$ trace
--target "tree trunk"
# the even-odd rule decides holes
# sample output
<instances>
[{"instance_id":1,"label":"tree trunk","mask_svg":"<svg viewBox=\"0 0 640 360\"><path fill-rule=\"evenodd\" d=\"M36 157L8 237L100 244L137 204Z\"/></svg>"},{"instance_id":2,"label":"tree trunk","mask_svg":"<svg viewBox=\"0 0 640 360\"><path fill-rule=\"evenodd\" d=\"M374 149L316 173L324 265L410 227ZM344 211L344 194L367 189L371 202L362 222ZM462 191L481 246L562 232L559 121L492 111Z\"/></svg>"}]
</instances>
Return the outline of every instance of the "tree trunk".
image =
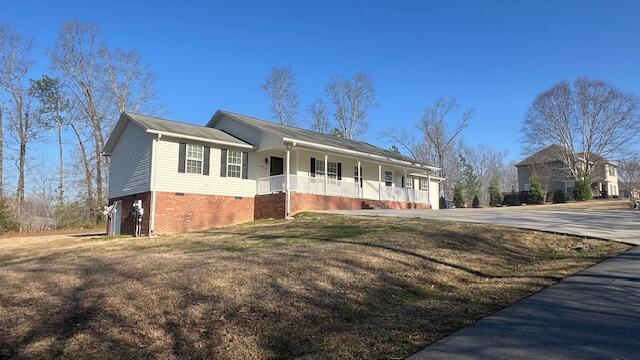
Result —
<instances>
[{"instance_id":1,"label":"tree trunk","mask_svg":"<svg viewBox=\"0 0 640 360\"><path fill-rule=\"evenodd\" d=\"M24 202L25 184L25 170L27 147L28 114L22 114L20 113L16 115L20 118L18 119L19 145L19 162L18 167L19 173L16 193L19 206L20 208Z\"/></svg>"},{"instance_id":2,"label":"tree trunk","mask_svg":"<svg viewBox=\"0 0 640 360\"><path fill-rule=\"evenodd\" d=\"M75 125L71 124L71 127L76 137L81 151L82 163L84 168L85 176L85 180L87 188L87 206L90 211L94 205L93 192L93 181L91 169L85 146L81 136Z\"/></svg>"},{"instance_id":3,"label":"tree trunk","mask_svg":"<svg viewBox=\"0 0 640 360\"><path fill-rule=\"evenodd\" d=\"M3 163L4 149L4 137L3 128L4 128L2 108L0 108L0 198L1 200L4 196L3 189L3 183L4 171L3 167L4 161Z\"/></svg>"},{"instance_id":4,"label":"tree trunk","mask_svg":"<svg viewBox=\"0 0 640 360\"><path fill-rule=\"evenodd\" d=\"M59 197L58 201L60 206L64 204L64 154L63 156L64 149L62 137L62 123L58 122L58 126L57 131L58 135L59 155L59 191L58 193Z\"/></svg>"}]
</instances>

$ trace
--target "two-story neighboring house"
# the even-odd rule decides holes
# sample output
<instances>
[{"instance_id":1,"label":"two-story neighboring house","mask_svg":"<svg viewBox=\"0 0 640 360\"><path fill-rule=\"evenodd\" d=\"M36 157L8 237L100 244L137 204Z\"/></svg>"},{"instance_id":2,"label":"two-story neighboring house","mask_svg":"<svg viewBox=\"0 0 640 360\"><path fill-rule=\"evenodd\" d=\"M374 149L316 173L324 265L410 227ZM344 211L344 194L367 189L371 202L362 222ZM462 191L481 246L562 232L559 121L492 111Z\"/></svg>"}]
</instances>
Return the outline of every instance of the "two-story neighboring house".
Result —
<instances>
[{"instance_id":1,"label":"two-story neighboring house","mask_svg":"<svg viewBox=\"0 0 640 360\"><path fill-rule=\"evenodd\" d=\"M143 234L156 234L196 230L267 218L282 218L307 210L352 209L372 208L437 209L439 202L439 169L365 142L345 139L290 126L286 126L227 111L217 111L206 125L194 125L131 113L123 113L114 128L104 148L104 155L110 157L108 202L117 209L111 227L115 233L133 233L133 223L131 209L134 202L140 200L145 210L141 225Z\"/></svg>"},{"instance_id":2,"label":"two-story neighboring house","mask_svg":"<svg viewBox=\"0 0 640 360\"><path fill-rule=\"evenodd\" d=\"M550 193L558 189L563 190L568 197L572 199L575 186L575 179L567 165L562 159L561 150L558 145L552 145L541 150L528 157L514 166L517 166L519 190L521 192L528 192L530 189L531 178L534 173L538 175L545 189ZM595 165L592 189L594 196L619 196L618 173L617 164L609 160L598 157L599 161Z\"/></svg>"}]
</instances>

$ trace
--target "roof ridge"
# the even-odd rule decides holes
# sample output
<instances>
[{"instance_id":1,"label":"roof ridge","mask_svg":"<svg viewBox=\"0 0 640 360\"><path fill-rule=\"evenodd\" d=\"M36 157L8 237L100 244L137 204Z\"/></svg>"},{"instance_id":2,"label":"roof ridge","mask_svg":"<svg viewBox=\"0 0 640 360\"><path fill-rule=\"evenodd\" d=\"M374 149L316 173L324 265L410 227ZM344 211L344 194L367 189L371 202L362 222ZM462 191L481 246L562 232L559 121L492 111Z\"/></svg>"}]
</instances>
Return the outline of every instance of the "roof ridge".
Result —
<instances>
[{"instance_id":1,"label":"roof ridge","mask_svg":"<svg viewBox=\"0 0 640 360\"><path fill-rule=\"evenodd\" d=\"M362 140L349 139L329 134L327 134L300 127L291 125L279 124L272 121L266 120L256 117L252 115L248 115L226 110L220 109L219 111L226 113L247 117L257 121L266 123L270 125L273 125L285 127L312 133L315 135L325 136L337 139L350 141L364 144L381 149L387 151L389 151L381 147Z\"/></svg>"},{"instance_id":2,"label":"roof ridge","mask_svg":"<svg viewBox=\"0 0 640 360\"><path fill-rule=\"evenodd\" d=\"M149 115L135 112L127 111L122 112L128 115L135 115L142 116L154 119L155 120L164 121L188 125L205 128L211 128L206 126L185 122L187 121L178 120L174 120L165 118L163 118L153 115Z\"/></svg>"}]
</instances>

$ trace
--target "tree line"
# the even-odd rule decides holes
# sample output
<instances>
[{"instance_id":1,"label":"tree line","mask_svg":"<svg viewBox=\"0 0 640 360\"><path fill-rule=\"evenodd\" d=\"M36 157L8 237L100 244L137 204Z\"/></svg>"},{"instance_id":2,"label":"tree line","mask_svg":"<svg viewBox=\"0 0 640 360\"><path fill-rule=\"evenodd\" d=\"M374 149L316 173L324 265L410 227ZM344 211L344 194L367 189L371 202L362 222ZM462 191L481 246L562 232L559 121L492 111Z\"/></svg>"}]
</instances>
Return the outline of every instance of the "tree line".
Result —
<instances>
[{"instance_id":1,"label":"tree line","mask_svg":"<svg viewBox=\"0 0 640 360\"><path fill-rule=\"evenodd\" d=\"M5 177L4 159L14 162L17 175L15 189L9 189L0 180L0 191L3 201L2 206L10 208L14 220L6 226L24 230L38 230L59 227L93 225L103 220L97 208L105 204L108 186L108 157L103 157L101 153L108 132L123 110L152 113L158 110L154 89L154 77L137 51L109 47L96 24L77 21L66 21L61 27L53 44L49 44L43 52L47 61L47 73L34 74L36 49L33 40L20 34L10 24L0 24L0 173ZM47 155L36 160L31 152L35 143L51 142L53 136L57 150L57 170L53 176ZM28 175L34 191L25 192ZM4 129L8 130L8 142L5 141Z\"/></svg>"}]
</instances>

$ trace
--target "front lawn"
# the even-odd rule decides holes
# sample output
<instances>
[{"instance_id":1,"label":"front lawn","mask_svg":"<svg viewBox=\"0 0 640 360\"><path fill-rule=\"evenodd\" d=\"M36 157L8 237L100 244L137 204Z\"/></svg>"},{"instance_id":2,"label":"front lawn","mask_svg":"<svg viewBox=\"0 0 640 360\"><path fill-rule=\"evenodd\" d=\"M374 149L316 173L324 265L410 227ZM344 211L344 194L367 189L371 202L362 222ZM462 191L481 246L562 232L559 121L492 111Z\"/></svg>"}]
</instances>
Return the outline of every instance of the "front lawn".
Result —
<instances>
[{"instance_id":1,"label":"front lawn","mask_svg":"<svg viewBox=\"0 0 640 360\"><path fill-rule=\"evenodd\" d=\"M627 247L618 243L590 240L484 225L438 222L429 220L306 214L290 221L264 221L222 229L149 239L58 236L39 238L0 239L0 357L77 358L177 358L230 359L263 358L402 358L444 336Z\"/></svg>"}]
</instances>

